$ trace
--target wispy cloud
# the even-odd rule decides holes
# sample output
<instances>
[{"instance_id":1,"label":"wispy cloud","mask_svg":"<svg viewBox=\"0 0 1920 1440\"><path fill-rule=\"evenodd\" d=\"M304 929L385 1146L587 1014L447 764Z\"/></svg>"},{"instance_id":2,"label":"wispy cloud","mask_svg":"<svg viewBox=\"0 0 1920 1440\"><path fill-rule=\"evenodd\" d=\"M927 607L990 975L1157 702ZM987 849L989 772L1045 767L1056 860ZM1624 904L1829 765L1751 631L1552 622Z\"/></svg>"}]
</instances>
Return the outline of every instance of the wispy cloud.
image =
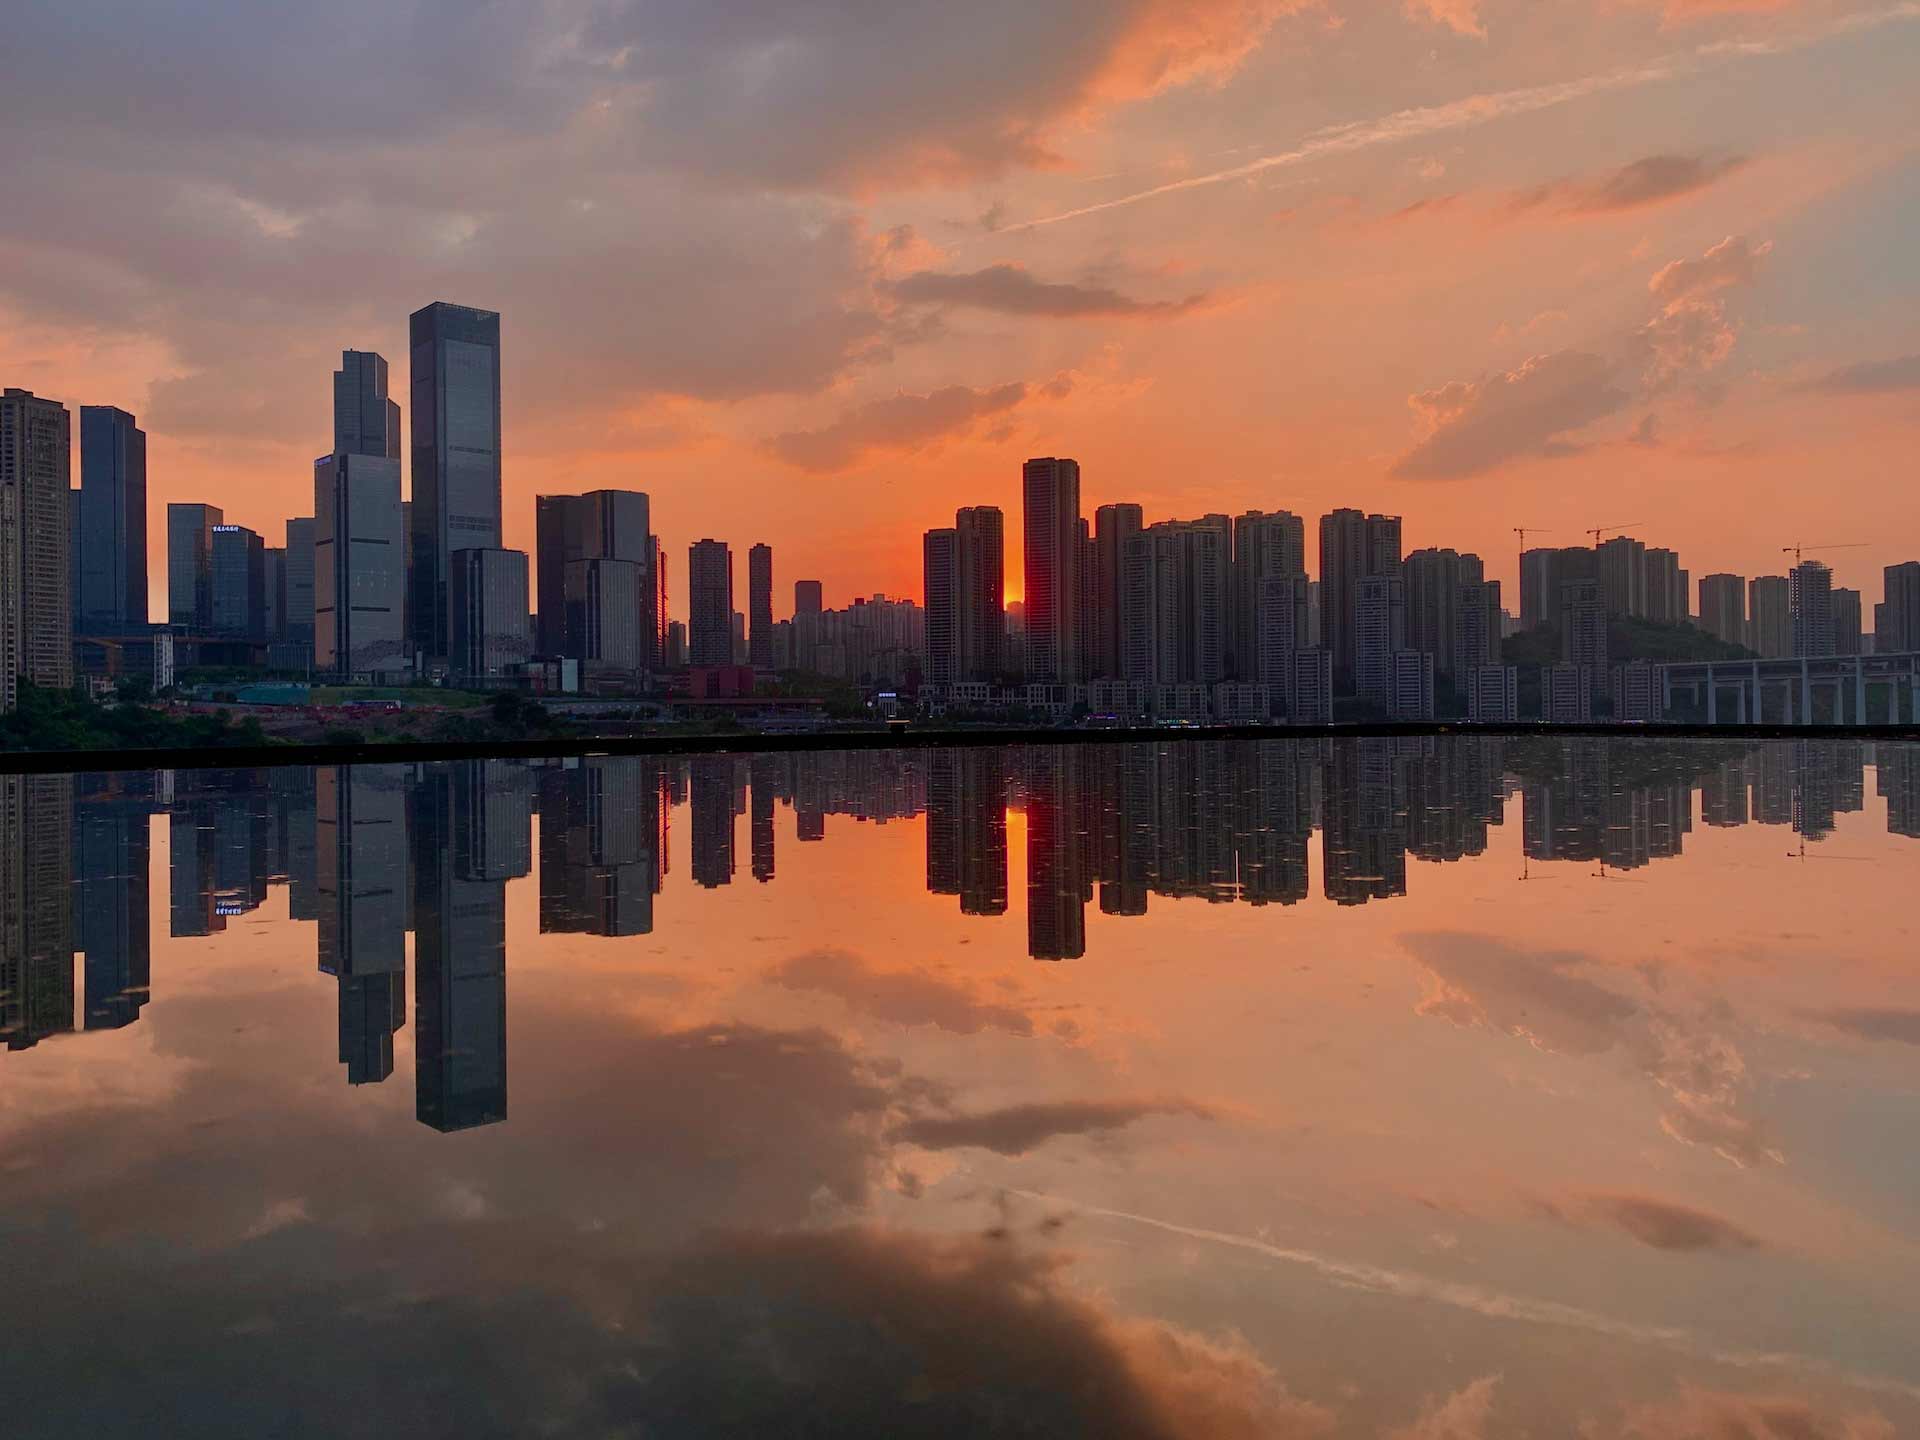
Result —
<instances>
[{"instance_id":1,"label":"wispy cloud","mask_svg":"<svg viewBox=\"0 0 1920 1440\"><path fill-rule=\"evenodd\" d=\"M1036 395L1059 399L1072 391L1072 378L1063 376L1039 386L1020 380L983 390L956 384L924 394L904 392L858 405L824 428L786 432L770 438L766 448L786 462L811 471L828 472L846 469L872 453L914 453L967 434L984 420L1005 416Z\"/></svg>"},{"instance_id":2,"label":"wispy cloud","mask_svg":"<svg viewBox=\"0 0 1920 1440\"><path fill-rule=\"evenodd\" d=\"M1841 395L1881 394L1920 389L1920 352L1883 361L1862 362L1842 367L1811 383L1805 388L1822 393Z\"/></svg>"},{"instance_id":3,"label":"wispy cloud","mask_svg":"<svg viewBox=\"0 0 1920 1440\"><path fill-rule=\"evenodd\" d=\"M1139 300L1108 286L1042 281L1020 265L998 264L968 273L922 271L905 276L891 288L896 298L905 303L962 306L1015 315L1060 318L1174 316L1191 310L1206 302L1204 293L1173 301Z\"/></svg>"},{"instance_id":4,"label":"wispy cloud","mask_svg":"<svg viewBox=\"0 0 1920 1440\"><path fill-rule=\"evenodd\" d=\"M1440 105L1410 108L1317 131L1291 148L1235 166L1162 184L1104 201L1005 226L1000 234L1054 225L1172 195L1246 179L1274 170L1300 166L1324 158L1486 125L1496 121L1555 108L1595 96L1688 78L1745 59L1790 53L1845 35L1894 23L1920 20L1920 0L1903 0L1899 4L1846 16L1775 38L1715 42L1667 54L1645 63L1560 82L1475 95Z\"/></svg>"}]
</instances>

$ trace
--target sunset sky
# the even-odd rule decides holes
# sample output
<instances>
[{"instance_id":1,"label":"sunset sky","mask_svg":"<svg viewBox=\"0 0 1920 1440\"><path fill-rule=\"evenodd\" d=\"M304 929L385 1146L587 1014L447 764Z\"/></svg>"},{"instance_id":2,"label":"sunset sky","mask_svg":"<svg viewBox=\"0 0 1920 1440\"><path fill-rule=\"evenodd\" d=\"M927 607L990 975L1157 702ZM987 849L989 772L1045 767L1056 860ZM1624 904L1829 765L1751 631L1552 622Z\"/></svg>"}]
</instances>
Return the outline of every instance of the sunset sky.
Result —
<instances>
[{"instance_id":1,"label":"sunset sky","mask_svg":"<svg viewBox=\"0 0 1920 1440\"><path fill-rule=\"evenodd\" d=\"M1679 549L1692 574L1781 572L1783 545L1859 542L1822 557L1875 602L1881 565L1920 556L1920 3L1879 0L867 0L343 0L298 8L229 0L61 0L10 12L0 219L0 381L80 404L131 408L150 434L154 601L164 603L164 502L204 499L278 541L285 516L311 509L311 460L327 445L331 371L346 346L387 354L404 404L406 314L436 298L503 313L507 544L531 548L534 494L612 486L650 491L681 615L689 541L772 542L780 615L798 576L822 577L830 606L873 591L919 595L919 534L965 502L1003 505L1018 536L1020 460L1041 453L1081 460L1084 506L1135 499L1152 519L1285 506L1310 518L1343 503L1405 515L1407 546L1474 548L1511 584L1519 524L1560 545L1601 524Z\"/></svg>"}]
</instances>

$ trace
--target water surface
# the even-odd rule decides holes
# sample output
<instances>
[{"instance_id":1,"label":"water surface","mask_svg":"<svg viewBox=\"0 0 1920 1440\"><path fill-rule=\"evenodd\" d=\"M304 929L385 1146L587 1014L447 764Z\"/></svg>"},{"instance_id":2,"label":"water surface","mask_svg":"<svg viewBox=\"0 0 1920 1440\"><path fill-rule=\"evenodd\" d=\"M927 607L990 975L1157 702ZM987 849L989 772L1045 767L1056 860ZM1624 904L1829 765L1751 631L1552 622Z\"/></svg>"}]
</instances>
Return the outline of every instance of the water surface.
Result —
<instances>
[{"instance_id":1,"label":"water surface","mask_svg":"<svg viewBox=\"0 0 1920 1440\"><path fill-rule=\"evenodd\" d=\"M1920 863L1920 746L1458 739L1085 746L0 778L0 1335L6 1435L890 1435L1823 1437L1920 1434L1920 974L1913 919Z\"/></svg>"}]
</instances>

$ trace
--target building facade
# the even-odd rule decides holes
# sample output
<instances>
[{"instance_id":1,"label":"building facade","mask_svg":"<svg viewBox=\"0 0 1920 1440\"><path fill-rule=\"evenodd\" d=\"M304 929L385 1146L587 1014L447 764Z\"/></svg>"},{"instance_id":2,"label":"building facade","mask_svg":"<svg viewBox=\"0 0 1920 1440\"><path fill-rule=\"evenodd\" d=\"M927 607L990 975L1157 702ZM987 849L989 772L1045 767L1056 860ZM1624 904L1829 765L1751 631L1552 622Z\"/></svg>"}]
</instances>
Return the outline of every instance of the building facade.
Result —
<instances>
[{"instance_id":1,"label":"building facade","mask_svg":"<svg viewBox=\"0 0 1920 1440\"><path fill-rule=\"evenodd\" d=\"M405 631L407 596L407 538L402 524L399 459L361 454L339 454L316 461L314 492L314 665L317 672L342 678L396 676L408 670L411 652Z\"/></svg>"},{"instance_id":2,"label":"building facade","mask_svg":"<svg viewBox=\"0 0 1920 1440\"><path fill-rule=\"evenodd\" d=\"M694 669L724 666L736 663L733 636L733 587L731 553L726 543L704 538L690 546L688 631L689 663Z\"/></svg>"},{"instance_id":3,"label":"building facade","mask_svg":"<svg viewBox=\"0 0 1920 1440\"><path fill-rule=\"evenodd\" d=\"M450 591L454 643L449 658L454 673L476 680L494 680L514 676L527 664L532 654L529 602L529 567L526 552L508 549L471 548L453 552Z\"/></svg>"},{"instance_id":4,"label":"building facade","mask_svg":"<svg viewBox=\"0 0 1920 1440\"><path fill-rule=\"evenodd\" d=\"M771 669L773 664L772 629L773 550L766 543L757 543L749 548L748 647L747 662L757 669Z\"/></svg>"}]
</instances>

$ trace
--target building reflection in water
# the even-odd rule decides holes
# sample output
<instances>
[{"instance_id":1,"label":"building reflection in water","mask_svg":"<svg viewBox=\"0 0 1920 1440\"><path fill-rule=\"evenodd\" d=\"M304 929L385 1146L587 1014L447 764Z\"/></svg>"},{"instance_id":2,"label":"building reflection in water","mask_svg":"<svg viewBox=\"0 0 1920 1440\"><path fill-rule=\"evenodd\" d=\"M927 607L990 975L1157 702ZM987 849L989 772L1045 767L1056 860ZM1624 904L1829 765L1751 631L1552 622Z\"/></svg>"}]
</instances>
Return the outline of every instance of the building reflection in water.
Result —
<instances>
[{"instance_id":1,"label":"building reflection in water","mask_svg":"<svg viewBox=\"0 0 1920 1440\"><path fill-rule=\"evenodd\" d=\"M540 930L610 936L651 934L668 875L671 812L686 806L693 883L710 888L733 882L737 820L747 816L752 877L773 884L783 808L798 843L824 842L834 822L881 825L924 817L925 887L976 918L1009 911L1009 812L1024 815L1027 951L1035 960L1077 960L1088 954L1087 906L1113 917L1144 916L1153 898L1286 906L1309 899L1311 838L1320 830L1321 894L1339 906L1389 900L1409 893L1409 860L1448 864L1486 854L1516 792L1526 860L1630 871L1682 855L1691 826L1780 825L1815 847L1866 805L1865 767L1872 765L1890 833L1920 839L1920 746L1852 742L1610 742L1584 737L1165 743L563 760L0 777L0 1027L9 1051L67 1034L122 1029L141 1020L152 990L150 886L155 816L165 816L168 932L179 938L214 936L284 884L289 918L315 922L317 967L337 983L339 1058L351 1086L388 1080L408 1017L408 931L413 932L412 1023L417 1118L443 1132L497 1123L507 1115L506 887L536 869Z\"/></svg>"}]
</instances>

